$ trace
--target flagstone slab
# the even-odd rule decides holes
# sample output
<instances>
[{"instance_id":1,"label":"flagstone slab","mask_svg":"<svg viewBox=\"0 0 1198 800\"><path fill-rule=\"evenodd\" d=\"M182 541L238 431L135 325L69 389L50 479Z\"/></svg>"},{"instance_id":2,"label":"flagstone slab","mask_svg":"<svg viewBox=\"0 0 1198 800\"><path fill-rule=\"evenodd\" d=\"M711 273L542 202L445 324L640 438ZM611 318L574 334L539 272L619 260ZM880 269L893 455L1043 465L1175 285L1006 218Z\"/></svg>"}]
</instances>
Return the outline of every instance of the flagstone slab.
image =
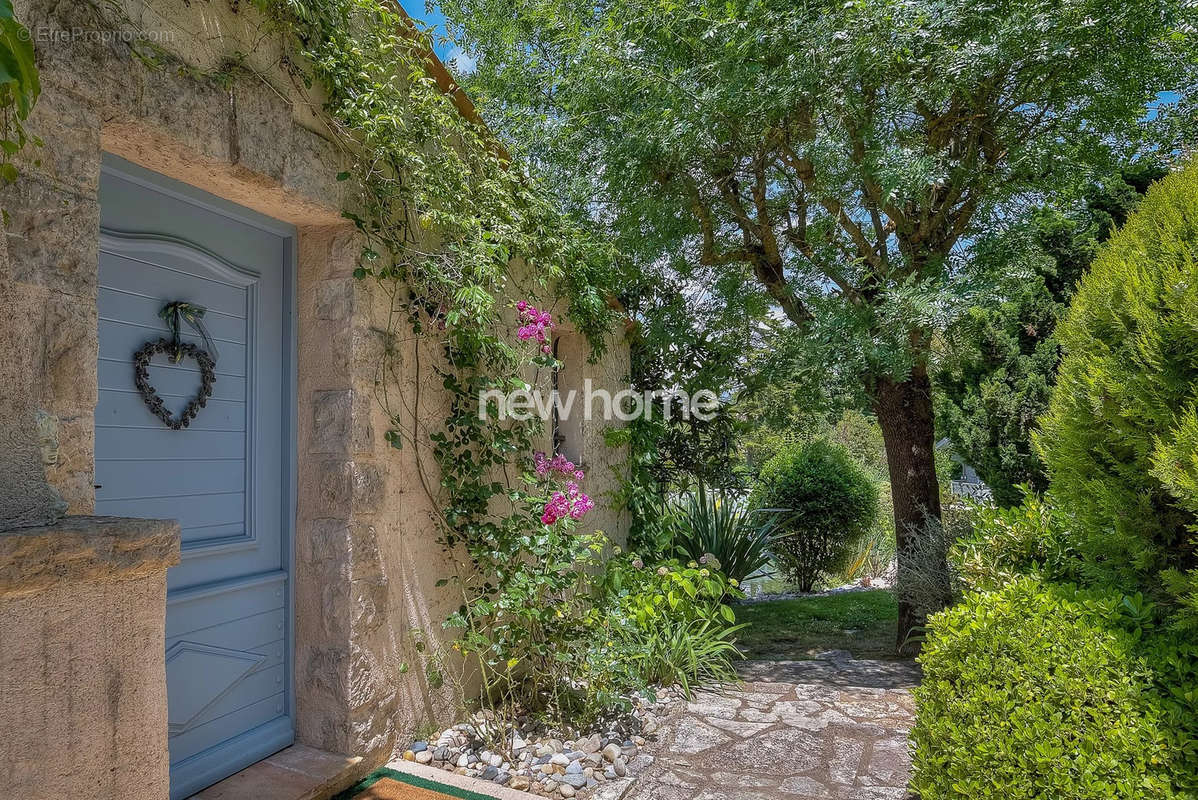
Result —
<instances>
[{"instance_id":1,"label":"flagstone slab","mask_svg":"<svg viewBox=\"0 0 1198 800\"><path fill-rule=\"evenodd\" d=\"M910 662L858 660L835 650L813 661L747 662L740 671L746 681L738 687L699 693L665 720L654 752L655 762L626 785L598 791L604 800L825 800L911 800L907 788L910 770L908 735L914 719L914 704L910 691L919 682L919 668Z\"/></svg>"}]
</instances>

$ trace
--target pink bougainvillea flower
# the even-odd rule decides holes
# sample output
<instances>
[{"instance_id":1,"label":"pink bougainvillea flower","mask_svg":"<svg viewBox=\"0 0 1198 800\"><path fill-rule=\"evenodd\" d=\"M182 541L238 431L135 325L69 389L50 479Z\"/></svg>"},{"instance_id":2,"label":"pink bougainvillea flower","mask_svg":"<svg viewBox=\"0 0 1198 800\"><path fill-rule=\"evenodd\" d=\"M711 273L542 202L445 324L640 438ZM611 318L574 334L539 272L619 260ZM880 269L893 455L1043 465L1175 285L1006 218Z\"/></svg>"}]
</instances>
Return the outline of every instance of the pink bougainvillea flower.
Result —
<instances>
[{"instance_id":1,"label":"pink bougainvillea flower","mask_svg":"<svg viewBox=\"0 0 1198 800\"><path fill-rule=\"evenodd\" d=\"M521 324L517 332L517 336L520 341L536 340L544 345L548 344L547 339L548 335L556 327L549 312L540 310L526 301L521 300L516 304L519 312L519 320Z\"/></svg>"},{"instance_id":2,"label":"pink bougainvillea flower","mask_svg":"<svg viewBox=\"0 0 1198 800\"><path fill-rule=\"evenodd\" d=\"M593 501L585 493L581 493L574 500L570 508L570 515L573 520L579 520L594 507Z\"/></svg>"},{"instance_id":3,"label":"pink bougainvillea flower","mask_svg":"<svg viewBox=\"0 0 1198 800\"><path fill-rule=\"evenodd\" d=\"M538 477L545 477L552 473L557 473L578 482L585 478L585 472L562 454L556 454L551 460L544 452L538 451L533 454L533 463L535 472Z\"/></svg>"},{"instance_id":4,"label":"pink bougainvillea flower","mask_svg":"<svg viewBox=\"0 0 1198 800\"><path fill-rule=\"evenodd\" d=\"M554 492L550 500L547 504L541 518L542 524L551 525L560 519L570 515L570 503L567 497L561 492Z\"/></svg>"},{"instance_id":5,"label":"pink bougainvillea flower","mask_svg":"<svg viewBox=\"0 0 1198 800\"><path fill-rule=\"evenodd\" d=\"M566 488L566 492L555 491L547 504L541 517L542 524L551 525L567 516L577 521L594 508L594 503L589 496L582 492L576 483L570 482Z\"/></svg>"}]
</instances>

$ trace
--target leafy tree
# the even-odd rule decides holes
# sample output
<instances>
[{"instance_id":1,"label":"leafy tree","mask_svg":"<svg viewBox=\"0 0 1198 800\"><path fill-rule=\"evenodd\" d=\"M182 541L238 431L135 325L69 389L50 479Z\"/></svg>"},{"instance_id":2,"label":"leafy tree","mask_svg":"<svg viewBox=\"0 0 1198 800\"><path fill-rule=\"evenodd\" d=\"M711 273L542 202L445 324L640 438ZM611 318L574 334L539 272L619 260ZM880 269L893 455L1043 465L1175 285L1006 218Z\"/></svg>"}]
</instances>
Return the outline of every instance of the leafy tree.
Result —
<instances>
[{"instance_id":1,"label":"leafy tree","mask_svg":"<svg viewBox=\"0 0 1198 800\"><path fill-rule=\"evenodd\" d=\"M1014 0L1010 2L907 0L740 0L684 3L653 0L524 0L446 0L443 6L464 46L479 56L472 91L492 100L490 118L573 202L577 211L605 223L621 249L648 271L677 271L740 306L769 303L832 381L853 381L869 400L886 440L903 582L926 518L939 516L929 360L931 344L954 286L953 254L1009 206L1072 184L1114 145L1135 139L1146 104L1162 89L1174 86L1184 35L1173 31L1184 0ZM910 604L900 607L899 641L920 621Z\"/></svg>"},{"instance_id":2,"label":"leafy tree","mask_svg":"<svg viewBox=\"0 0 1198 800\"><path fill-rule=\"evenodd\" d=\"M1054 333L1081 276L1087 271L1100 245L1124 221L1152 182L1167 173L1151 160L1131 165L1111 179L1094 187L1079 210L1068 214L1052 207L1040 207L1002 231L987 237L975 248L972 268L984 280L1006 287L1005 296L999 302L973 306L946 331L944 353L935 374L938 428L951 439L955 450L993 490L996 501L1004 507L1020 503L1023 483L1040 493L1048 486L1043 465L1031 442L1037 419L1048 409L1060 356Z\"/></svg>"}]
</instances>

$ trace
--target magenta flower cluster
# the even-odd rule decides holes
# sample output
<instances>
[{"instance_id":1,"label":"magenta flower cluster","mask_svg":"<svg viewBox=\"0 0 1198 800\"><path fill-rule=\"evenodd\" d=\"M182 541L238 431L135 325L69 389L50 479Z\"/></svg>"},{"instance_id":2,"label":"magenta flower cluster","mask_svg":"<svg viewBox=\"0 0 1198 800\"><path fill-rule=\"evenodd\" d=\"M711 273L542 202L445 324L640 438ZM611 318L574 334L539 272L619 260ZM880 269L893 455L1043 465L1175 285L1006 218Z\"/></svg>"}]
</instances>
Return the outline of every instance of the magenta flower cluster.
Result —
<instances>
[{"instance_id":1,"label":"magenta flower cluster","mask_svg":"<svg viewBox=\"0 0 1198 800\"><path fill-rule=\"evenodd\" d=\"M545 453L537 452L534 456L534 471L539 478L559 481L566 479L564 490L554 490L540 519L543 524L550 525L568 517L577 521L594 508L594 501L580 489L578 482L584 479L585 472L559 453L550 459ZM535 341L540 343L541 352L548 355L552 352L550 337L555 326L550 312L540 310L528 302L521 299L516 305L521 323L516 335L520 341Z\"/></svg>"},{"instance_id":2,"label":"magenta flower cluster","mask_svg":"<svg viewBox=\"0 0 1198 800\"><path fill-rule=\"evenodd\" d=\"M576 482L570 480L566 486L566 492L555 491L547 504L541 519L543 524L550 525L568 516L575 521L579 520L588 512L594 508L594 502L580 488Z\"/></svg>"},{"instance_id":3,"label":"magenta flower cluster","mask_svg":"<svg viewBox=\"0 0 1198 800\"><path fill-rule=\"evenodd\" d=\"M526 301L522 300L516 304L521 325L517 332L518 340L523 341L535 340L541 343L541 353L548 354L552 353L552 347L547 338L555 327L551 314L546 311L541 311Z\"/></svg>"},{"instance_id":4,"label":"magenta flower cluster","mask_svg":"<svg viewBox=\"0 0 1198 800\"><path fill-rule=\"evenodd\" d=\"M585 477L585 473L562 455L557 453L551 460L542 452L536 452L534 456L534 468L538 477L547 477L551 472L560 474L567 477L572 477L576 480L581 480Z\"/></svg>"},{"instance_id":5,"label":"magenta flower cluster","mask_svg":"<svg viewBox=\"0 0 1198 800\"><path fill-rule=\"evenodd\" d=\"M542 524L551 525L567 517L577 521L594 508L594 501L580 489L578 482L584 479L585 472L559 453L551 459L541 452L536 452L534 456L534 469L538 477L545 478L563 477L567 479L564 491L554 491L541 517Z\"/></svg>"}]
</instances>

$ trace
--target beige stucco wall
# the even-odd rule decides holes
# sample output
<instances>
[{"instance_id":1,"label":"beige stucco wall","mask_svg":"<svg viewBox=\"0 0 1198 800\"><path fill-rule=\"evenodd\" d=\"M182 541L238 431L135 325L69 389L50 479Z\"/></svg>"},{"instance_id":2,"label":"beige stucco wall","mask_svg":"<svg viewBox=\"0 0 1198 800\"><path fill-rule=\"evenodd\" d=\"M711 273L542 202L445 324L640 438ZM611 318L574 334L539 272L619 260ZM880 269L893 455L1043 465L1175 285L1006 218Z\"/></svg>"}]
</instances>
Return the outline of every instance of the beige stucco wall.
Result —
<instances>
[{"instance_id":1,"label":"beige stucco wall","mask_svg":"<svg viewBox=\"0 0 1198 800\"><path fill-rule=\"evenodd\" d=\"M557 356L562 365L558 376L558 391L564 395L571 390L575 392L574 404L561 426L567 442L563 451L584 466L587 474L584 489L596 500L596 509L584 518L585 529L605 531L617 545L625 545L630 522L629 514L615 498L626 475L627 447L622 445L614 448L607 443L606 431L626 424L615 417L603 417L604 402L592 399L590 420L585 412L587 381L593 389L607 390L612 396L630 386L630 354L621 329L608 338L606 354L600 359L592 362L590 344L566 322L559 332Z\"/></svg>"},{"instance_id":2,"label":"beige stucco wall","mask_svg":"<svg viewBox=\"0 0 1198 800\"><path fill-rule=\"evenodd\" d=\"M298 740L315 747L381 759L425 721L448 718L455 700L452 682L435 689L416 641L444 641L441 623L458 602L451 589L434 586L453 566L438 542L436 501L425 488L439 483L426 446L394 450L381 437L389 424L374 395L388 307L386 297L351 275L360 246L340 212L350 200L348 183L334 179L346 162L319 114L320 99L280 65L281 50L247 3L162 1L111 3L17 0L17 14L33 31L44 91L29 125L47 144L26 157L20 181L0 191L0 204L12 215L6 238L10 259L0 261L1 343L13 343L20 357L3 373L27 400L0 414L0 438L24 441L22 461L0 465L39 486L41 469L75 514L89 513L94 504L93 475L100 155L104 150L298 227L298 499L295 553L295 672ZM436 428L446 401L430 366L439 355L439 342L405 336L395 343L399 355L394 388L407 406L402 416L420 441ZM627 521L604 503L624 454L603 446L600 424L586 429L588 489L601 505L587 521L622 539ZM149 66L111 36L54 37L70 30L147 32L181 61ZM609 356L596 365L577 366L617 389L627 377L627 347L615 332ZM102 593L92 593L92 613L99 615L110 598L116 615L124 606ZM148 587L131 588L126 601L162 602ZM125 757L152 761L151 753L122 749ZM36 615L39 601L26 599L21 614ZM0 740L9 728L0 720Z\"/></svg>"},{"instance_id":3,"label":"beige stucco wall","mask_svg":"<svg viewBox=\"0 0 1198 800\"><path fill-rule=\"evenodd\" d=\"M167 733L164 613L167 568L178 561L179 531L173 523L74 517L55 526L0 533L0 781L4 796L26 800L110 800L114 798L166 798L169 785L166 752Z\"/></svg>"}]
</instances>

